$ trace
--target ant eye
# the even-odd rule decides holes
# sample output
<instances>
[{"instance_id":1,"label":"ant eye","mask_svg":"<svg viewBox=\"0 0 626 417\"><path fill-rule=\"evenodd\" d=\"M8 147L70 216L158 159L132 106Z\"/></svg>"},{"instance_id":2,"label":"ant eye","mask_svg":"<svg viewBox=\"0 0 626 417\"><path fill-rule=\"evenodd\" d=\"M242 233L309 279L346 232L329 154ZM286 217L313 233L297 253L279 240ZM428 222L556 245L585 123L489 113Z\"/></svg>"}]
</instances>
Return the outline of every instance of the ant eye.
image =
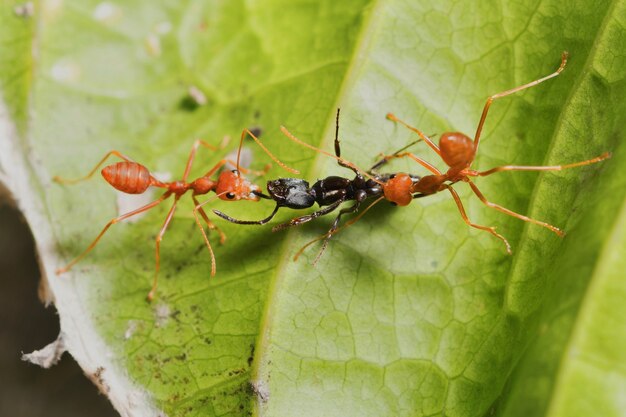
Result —
<instances>
[{"instance_id":1,"label":"ant eye","mask_svg":"<svg viewBox=\"0 0 626 417\"><path fill-rule=\"evenodd\" d=\"M227 192L225 196L229 199L234 199L236 197L235 193L231 192L228 193Z\"/></svg>"},{"instance_id":2,"label":"ant eye","mask_svg":"<svg viewBox=\"0 0 626 417\"><path fill-rule=\"evenodd\" d=\"M239 175L239 171L236 169L235 169L231 171L233 174Z\"/></svg>"}]
</instances>

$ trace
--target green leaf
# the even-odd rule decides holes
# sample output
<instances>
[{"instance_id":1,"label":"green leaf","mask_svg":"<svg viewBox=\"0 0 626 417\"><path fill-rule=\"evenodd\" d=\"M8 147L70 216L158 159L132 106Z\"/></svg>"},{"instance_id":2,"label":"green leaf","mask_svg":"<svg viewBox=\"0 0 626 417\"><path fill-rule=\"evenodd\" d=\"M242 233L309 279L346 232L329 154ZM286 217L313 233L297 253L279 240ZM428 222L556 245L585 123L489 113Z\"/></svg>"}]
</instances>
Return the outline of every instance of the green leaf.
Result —
<instances>
[{"instance_id":1,"label":"green leaf","mask_svg":"<svg viewBox=\"0 0 626 417\"><path fill-rule=\"evenodd\" d=\"M32 18L15 16L15 2L2 2L0 39L10 52L1 57L0 178L17 199L33 230L61 322L65 346L124 415L152 415L160 408L168 415L366 416L621 415L626 384L623 293L626 172L626 150L622 143L626 110L625 2L621 1L588 3L547 0L494 6L487 2L351 1L105 2L37 1ZM219 273L210 278L210 259L193 219L191 199L183 198L162 243L158 300L144 302L154 271L154 241L171 203L161 205L136 222L115 224L91 253L69 273L57 277L53 271L82 252L110 218L118 216L116 194L99 178L69 186L50 182L54 174L71 179L85 175L104 154L114 148L153 169L179 179L195 137L217 144L232 136L230 148L216 153L200 148L191 177L207 171L229 152L244 127L261 126L263 143L284 162L299 169L310 182L331 175L353 175L333 160L288 141L278 130L282 124L301 139L331 153L336 107L342 107L340 134L343 157L367 169L381 152L390 153L416 139L415 134L384 119L387 111L430 134L459 130L473 135L486 97L549 74L557 68L562 50L571 53L566 70L559 76L529 90L493 102L473 168L481 171L500 165L555 165L589 159L610 150L610 161L555 173L503 172L475 181L489 201L565 229L566 238L484 206L464 183L456 185L472 222L497 227L514 248L508 257L501 242L485 232L467 227L447 192L421 199L404 208L378 203L353 226L334 236L320 262L312 266L319 244L307 249L297 263L291 260L300 247L329 229L332 215L287 232L271 233L271 227L237 226L215 219L229 238L224 246L210 234ZM207 206L247 220L265 217L273 209L269 202L215 202ZM443 170L446 166L422 142L410 150ZM385 169L427 174L417 163L400 159ZM254 170L263 168L269 158L251 143ZM206 104L194 103L189 91L192 86L206 97ZM276 166L267 178L292 176ZM277 222L302 214L284 209Z\"/></svg>"}]
</instances>

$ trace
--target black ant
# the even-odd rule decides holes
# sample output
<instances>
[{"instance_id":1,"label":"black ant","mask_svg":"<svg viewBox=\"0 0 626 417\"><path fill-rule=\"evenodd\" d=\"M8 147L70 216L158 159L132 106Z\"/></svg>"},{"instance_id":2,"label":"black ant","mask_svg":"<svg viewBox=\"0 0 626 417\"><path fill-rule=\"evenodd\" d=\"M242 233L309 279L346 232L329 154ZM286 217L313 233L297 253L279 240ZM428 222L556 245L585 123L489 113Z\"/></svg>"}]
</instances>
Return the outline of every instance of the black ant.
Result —
<instances>
[{"instance_id":1,"label":"black ant","mask_svg":"<svg viewBox=\"0 0 626 417\"><path fill-rule=\"evenodd\" d=\"M216 193L216 197L227 201L248 200L259 201L259 196L255 193L260 189L240 174L250 172L239 165L242 144L246 135L250 135L261 148L277 163L286 170L296 173L299 172L286 166L274 156L269 151L249 129L243 129L235 165L229 159L222 159L204 175L189 183L187 181L198 147L202 146L211 150L217 150L217 148L199 139L194 142L181 181L163 182L155 178L145 166L132 160L116 150L108 152L96 166L84 177L73 180L64 179L57 176L53 178L55 182L73 184L90 178L105 161L112 155L119 157L124 161L106 166L102 169L102 175L108 183L118 190L130 194L142 194L151 186L166 188L165 193L156 200L135 210L124 214L109 221L91 244L83 252L64 267L57 270L57 275L68 271L94 248L110 226L132 216L149 210L173 195L174 201L156 238L156 268L152 286L147 298L151 301L155 295L160 267L160 244L164 234L173 217L178 201L182 195L191 190L195 207L194 212L196 220L202 231L205 242L211 257L211 276L215 275L216 269L215 255L197 216L198 211L210 229L218 231L221 243L225 243L226 235L211 222L196 197L212 191ZM237 169L222 171L216 181L210 178L228 162ZM269 164L265 170L257 174L263 175L269 168Z\"/></svg>"},{"instance_id":2,"label":"black ant","mask_svg":"<svg viewBox=\"0 0 626 417\"><path fill-rule=\"evenodd\" d=\"M353 170L356 174L355 180L350 180L339 177L329 177L316 183L309 189L307 181L295 179L281 179L268 182L268 190L271 196L262 196L276 201L276 207L268 218L258 221L240 221L215 210L216 215L238 224L265 224L272 218L280 207L285 207L297 209L309 207L316 202L327 207L311 214L293 219L288 222L274 227L274 231L301 224L333 211L344 201L355 200L355 205L341 211L327 233L308 243L296 254L296 259L306 247L319 240L324 239L324 243L314 263L319 259L332 235L356 222L374 205L384 199L401 206L408 205L412 200L436 193L447 189L452 195L463 219L469 226L487 231L504 242L508 254L512 253L510 245L506 239L495 231L495 227L482 226L471 222L468 218L460 198L451 185L461 181L467 182L480 200L488 206L525 221L545 227L560 236L564 236L564 232L550 224L530 218L488 201L471 180L470 176L486 176L499 171L552 171L587 165L605 160L611 156L608 152L586 161L556 166L503 166L480 172L470 169L478 148L479 138L490 106L493 101L531 87L559 75L566 66L568 53L563 51L561 64L557 70L550 75L489 97L484 107L474 140L459 132L447 132L441 135L440 146L435 145L428 136L389 113L386 118L402 124L419 135L422 140L441 157L449 167L447 172L443 173L426 161L409 152L400 151L384 157L368 171L363 171L340 156L339 142L337 137L339 110L337 114L337 125L335 137L335 156L300 140L282 126L281 131L292 140L311 149L336 159L340 165ZM408 173L385 174L377 174L373 171L392 158L410 157L434 174L421 177ZM363 200L375 197L379 197L360 214L340 228L338 224L342 214L356 212Z\"/></svg>"},{"instance_id":3,"label":"black ant","mask_svg":"<svg viewBox=\"0 0 626 417\"><path fill-rule=\"evenodd\" d=\"M338 230L341 217L345 214L357 212L360 207L365 201L377 198L372 205L385 198L396 205L407 205L413 197L409 195L408 202L403 192L398 192L398 188L406 189L419 181L420 177L410 174L382 174L374 172L387 162L388 158L380 160L365 172L341 157L340 143L338 138L340 109L337 109L334 147L335 155L331 154L299 140L285 128L281 126L281 131L293 141L336 159L339 165L351 170L356 174L353 179L336 176L329 176L316 182L310 187L308 182L302 179L292 178L281 178L267 182L267 188L269 196L258 192L254 192L261 197L274 200L277 204L269 216L263 219L255 221L250 221L235 219L218 210L212 210L215 214L233 223L245 225L262 225L268 223L276 214L281 207L293 209L303 209L311 207L316 203L322 208L310 214L294 218L288 222L273 227L272 231L278 231L293 226L297 226L333 212L345 202L354 201L352 206L341 209L328 232L319 238L309 243L296 255L296 259L309 244L321 239L325 239L314 263L316 263L324 252L330 239ZM403 151L414 144L414 142L398 151L393 155L399 155ZM356 218L350 224L362 216L367 209Z\"/></svg>"}]
</instances>

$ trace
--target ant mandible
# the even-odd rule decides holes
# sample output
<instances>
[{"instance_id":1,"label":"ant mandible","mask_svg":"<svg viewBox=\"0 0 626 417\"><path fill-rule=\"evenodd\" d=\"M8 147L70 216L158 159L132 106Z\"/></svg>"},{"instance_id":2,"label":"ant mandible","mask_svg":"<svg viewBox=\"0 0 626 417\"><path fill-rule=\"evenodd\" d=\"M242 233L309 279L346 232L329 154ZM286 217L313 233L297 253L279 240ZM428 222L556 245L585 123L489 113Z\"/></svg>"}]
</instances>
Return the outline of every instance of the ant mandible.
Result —
<instances>
[{"instance_id":1,"label":"ant mandible","mask_svg":"<svg viewBox=\"0 0 626 417\"><path fill-rule=\"evenodd\" d=\"M534 86L559 75L564 69L567 63L568 53L563 51L559 68L554 72L544 77L523 85L490 96L486 102L473 140L461 132L447 132L442 134L438 146L427 136L423 132L401 120L391 113L387 114L387 119L400 123L418 135L449 167L447 171L443 173L429 163L410 152L406 152L385 157L385 159L408 157L419 163L433 174L422 177L419 181L407 184L405 192L407 197L415 192L414 197L429 195L445 190L450 192L464 221L470 226L490 233L505 243L507 252L511 254L511 248L507 240L495 231L495 227L489 227L476 224L469 220L459 196L451 186L459 181L468 183L475 195L487 206L527 222L533 223L548 229L562 237L565 233L558 228L545 222L533 219L488 201L469 177L485 176L502 171L555 171L592 164L610 158L611 154L607 152L597 157L584 161L562 165L550 166L514 166L510 165L497 167L486 171L478 171L470 169L477 152L481 133L491 104L496 100Z\"/></svg>"},{"instance_id":2,"label":"ant mandible","mask_svg":"<svg viewBox=\"0 0 626 417\"><path fill-rule=\"evenodd\" d=\"M59 183L72 184L89 179L109 157L116 156L124 161L103 167L101 172L105 180L119 191L130 194L142 194L151 186L167 189L159 198L148 204L110 220L90 245L79 255L65 266L56 270L57 274L65 273L81 260L94 248L110 226L130 217L151 209L173 195L174 201L156 238L156 261L155 272L151 289L147 297L149 301L153 300L156 292L160 267L160 244L164 234L173 217L178 201L182 195L191 190L195 206L194 215L200 214L209 229L218 231L221 244L225 243L226 235L211 222L196 197L213 191L219 199L228 201L247 200L259 201L259 196L255 193L260 189L240 174L250 172L239 166L240 154L244 139L248 134L278 165L291 172L300 173L286 166L273 155L249 129L243 129L235 165L236 169L222 171L216 181L210 177L227 163L234 164L230 159L222 159L204 175L189 183L187 181L197 151L200 146L213 150L217 148L199 139L194 142L181 181L163 182L155 178L145 166L132 160L116 150L109 151L86 176L78 179L70 180L56 176L52 179ZM201 225L200 225L211 259L211 277L216 274L216 261L211 245ZM256 174L264 174L269 168L269 164L265 170Z\"/></svg>"}]
</instances>

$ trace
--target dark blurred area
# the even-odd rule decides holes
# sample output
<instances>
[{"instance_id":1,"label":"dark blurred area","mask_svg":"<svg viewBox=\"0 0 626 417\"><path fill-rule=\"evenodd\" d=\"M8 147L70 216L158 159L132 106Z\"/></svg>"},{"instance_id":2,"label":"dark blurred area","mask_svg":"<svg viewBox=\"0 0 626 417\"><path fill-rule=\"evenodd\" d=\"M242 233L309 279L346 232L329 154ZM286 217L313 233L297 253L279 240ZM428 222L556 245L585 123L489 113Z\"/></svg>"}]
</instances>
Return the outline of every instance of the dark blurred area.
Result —
<instances>
[{"instance_id":1,"label":"dark blurred area","mask_svg":"<svg viewBox=\"0 0 626 417\"><path fill-rule=\"evenodd\" d=\"M16 209L0 201L0 411L0 417L19 417L42 416L51 417L90 416L94 417L107 416L113 417L118 415L109 402L85 376L74 360L66 353L58 364L47 370L21 360L21 353L29 353L42 348L57 338L59 327L56 311L53 306L46 308L38 301L37 290L40 275L31 233L20 214Z\"/></svg>"}]
</instances>

